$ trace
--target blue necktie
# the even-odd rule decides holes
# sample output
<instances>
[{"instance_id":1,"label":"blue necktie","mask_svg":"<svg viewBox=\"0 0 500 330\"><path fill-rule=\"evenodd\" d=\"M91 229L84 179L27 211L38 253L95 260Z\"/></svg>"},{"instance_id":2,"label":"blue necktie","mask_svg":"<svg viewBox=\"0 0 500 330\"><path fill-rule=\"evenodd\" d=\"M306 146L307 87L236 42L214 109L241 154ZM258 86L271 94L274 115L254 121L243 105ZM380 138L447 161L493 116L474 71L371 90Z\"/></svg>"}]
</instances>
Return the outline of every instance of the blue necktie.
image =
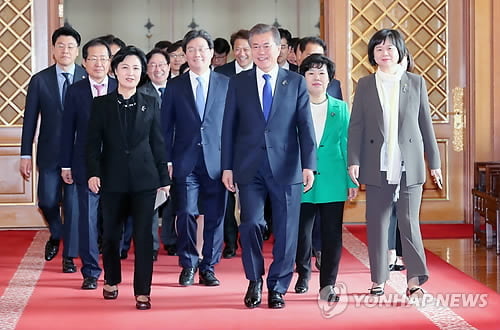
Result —
<instances>
[{"instance_id":1,"label":"blue necktie","mask_svg":"<svg viewBox=\"0 0 500 330\"><path fill-rule=\"evenodd\" d=\"M268 74L264 74L263 77L265 81L265 83L263 87L262 98L262 103L264 117L266 121L268 120L271 109L272 103L272 92L271 81L270 83L271 76Z\"/></svg>"},{"instance_id":2,"label":"blue necktie","mask_svg":"<svg viewBox=\"0 0 500 330\"><path fill-rule=\"evenodd\" d=\"M163 98L165 90L165 87L162 87L158 88L158 89L161 95L161 98Z\"/></svg>"},{"instance_id":3,"label":"blue necktie","mask_svg":"<svg viewBox=\"0 0 500 330\"><path fill-rule=\"evenodd\" d=\"M69 78L69 73L65 72L62 72L63 77L64 75L65 80L63 84L61 97L61 101L64 106L65 97L67 90L68 86L72 84L70 83Z\"/></svg>"},{"instance_id":4,"label":"blue necktie","mask_svg":"<svg viewBox=\"0 0 500 330\"><path fill-rule=\"evenodd\" d=\"M200 116L200 119L203 121L204 112L205 108L205 98L203 88L203 79L200 75L196 78L198 82L198 84L196 90L196 98L195 100L197 109Z\"/></svg>"}]
</instances>

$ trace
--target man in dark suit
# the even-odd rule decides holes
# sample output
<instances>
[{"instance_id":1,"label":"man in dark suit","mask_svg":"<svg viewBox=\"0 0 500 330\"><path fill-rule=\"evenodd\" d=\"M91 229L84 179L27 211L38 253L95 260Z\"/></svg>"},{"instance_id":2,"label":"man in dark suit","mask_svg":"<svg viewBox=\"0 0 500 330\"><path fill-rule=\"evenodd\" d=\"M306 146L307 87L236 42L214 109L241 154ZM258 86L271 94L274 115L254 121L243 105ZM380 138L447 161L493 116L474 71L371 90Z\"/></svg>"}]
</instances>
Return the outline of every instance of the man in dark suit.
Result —
<instances>
[{"instance_id":1,"label":"man in dark suit","mask_svg":"<svg viewBox=\"0 0 500 330\"><path fill-rule=\"evenodd\" d=\"M99 265L99 257L97 223L98 215L99 195L92 192L88 189L85 152L86 152L88 122L93 98L97 96L104 95L116 89L116 81L107 76L110 64L111 51L108 44L104 40L94 39L85 44L82 50L83 63L88 73L88 78L79 81L70 86L66 95L62 122L60 162L62 179L67 184L76 183L79 209L78 233L79 243L79 254L83 265L81 269L83 277L82 290L97 289L97 281L102 271Z\"/></svg>"},{"instance_id":2,"label":"man in dark suit","mask_svg":"<svg viewBox=\"0 0 500 330\"><path fill-rule=\"evenodd\" d=\"M299 40L300 55L297 59L299 67L301 63L306 57L312 54L317 54L326 55L327 47L325 42L321 38L317 37L306 37ZM327 89L327 93L331 96L340 100L342 100L342 94L340 81L334 78L330 82Z\"/></svg>"},{"instance_id":3,"label":"man in dark suit","mask_svg":"<svg viewBox=\"0 0 500 330\"><path fill-rule=\"evenodd\" d=\"M53 55L56 63L33 76L29 84L28 88L22 133L20 171L25 180L29 180L32 172L32 148L36 131L38 118L40 115L40 128L38 139L36 163L39 171L38 182L38 205L49 227L51 235L45 247L45 257L47 261L52 260L58 253L60 240L63 239L63 272L68 273L77 272L72 258L78 257L78 211L76 187L74 184L65 184L60 175L59 159L60 137L64 98L69 85L86 77L85 70L74 62L78 54L78 49L81 39L79 33L69 26L64 26L54 31L52 35ZM64 225L62 220L60 206L62 202Z\"/></svg>"},{"instance_id":4,"label":"man in dark suit","mask_svg":"<svg viewBox=\"0 0 500 330\"><path fill-rule=\"evenodd\" d=\"M292 38L291 33L287 29L279 28L278 30L280 34L281 41L280 48L280 54L278 57L278 62L279 66L283 68L294 72L298 72L298 66L287 61L289 53L294 50L290 46Z\"/></svg>"},{"instance_id":5,"label":"man in dark suit","mask_svg":"<svg viewBox=\"0 0 500 330\"><path fill-rule=\"evenodd\" d=\"M250 46L249 43L249 31L242 29L231 35L230 40L231 46L233 50L234 60L219 67L215 67L215 72L217 72L225 75L231 77L243 71L251 69L253 65Z\"/></svg>"},{"instance_id":6,"label":"man in dark suit","mask_svg":"<svg viewBox=\"0 0 500 330\"><path fill-rule=\"evenodd\" d=\"M253 65L249 40L249 30L241 29L231 35L230 40L234 55L235 60L215 69L215 71L231 77L243 71L251 69ZM237 241L238 233L238 225L235 216L235 204L236 206L235 194L230 192L228 195L225 218L224 221L224 241L225 245L222 254L223 258L231 258L235 256L238 245Z\"/></svg>"},{"instance_id":7,"label":"man in dark suit","mask_svg":"<svg viewBox=\"0 0 500 330\"><path fill-rule=\"evenodd\" d=\"M198 268L199 256L196 247L197 216L204 214L202 260L199 266L199 275L200 283L209 286L220 285L214 273L214 266L220 261L223 237L223 223L226 200L226 191L221 182L220 141L225 99L229 78L210 70L210 61L213 55L213 42L209 34L203 30L193 30L184 35L183 48L190 70L186 73L168 83L165 96L162 103L162 110L168 161L172 163L171 171L176 186L177 208L177 230L178 234L177 251L182 269L178 282L185 287L194 283L194 275Z\"/></svg>"},{"instance_id":8,"label":"man in dark suit","mask_svg":"<svg viewBox=\"0 0 500 330\"><path fill-rule=\"evenodd\" d=\"M167 81L170 70L170 62L168 54L167 52L160 49L156 48L146 54L147 66L147 72L148 81L138 88L138 91L151 96L155 98L160 106L161 106L162 97L165 91ZM172 199L164 210L164 220L162 216L162 232L165 231L169 236L169 240L173 235L173 244L175 247L176 241L176 237L173 219L175 218L170 214L166 214L172 212ZM156 261L158 257L158 253L160 245L160 240L158 231L159 227L159 220L158 209L154 213L152 230L153 240L153 260ZM171 246L172 244L164 243Z\"/></svg>"},{"instance_id":9,"label":"man in dark suit","mask_svg":"<svg viewBox=\"0 0 500 330\"><path fill-rule=\"evenodd\" d=\"M302 191L310 189L314 180L313 170L316 166L315 138L306 85L304 78L296 73L279 68L277 63L280 47L280 38L278 30L271 25L258 24L250 30L250 43L256 68L239 74L231 78L226 100L222 136L222 154L223 182L227 189L234 192L236 182L240 192L241 215L240 236L243 252L242 256L246 277L250 282L244 301L248 309L260 306L262 291L262 277L264 273L264 259L262 253L262 228L264 224L264 207L266 196L270 195L275 239L273 251L273 262L270 267L267 280L269 308L283 308L285 304L283 297L287 290L292 277L294 260L297 243L300 202Z\"/></svg>"}]
</instances>

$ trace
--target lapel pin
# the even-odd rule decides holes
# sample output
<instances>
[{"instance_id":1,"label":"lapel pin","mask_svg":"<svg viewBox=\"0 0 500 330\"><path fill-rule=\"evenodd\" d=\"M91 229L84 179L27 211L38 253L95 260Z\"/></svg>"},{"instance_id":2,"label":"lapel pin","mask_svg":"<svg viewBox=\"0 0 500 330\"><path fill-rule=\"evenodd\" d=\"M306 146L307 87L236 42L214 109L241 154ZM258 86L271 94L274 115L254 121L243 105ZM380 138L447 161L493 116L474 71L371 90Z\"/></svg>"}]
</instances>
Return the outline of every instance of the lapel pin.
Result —
<instances>
[{"instance_id":1,"label":"lapel pin","mask_svg":"<svg viewBox=\"0 0 500 330\"><path fill-rule=\"evenodd\" d=\"M283 80L282 83L283 86L285 86L289 83L288 82L287 80Z\"/></svg>"},{"instance_id":2,"label":"lapel pin","mask_svg":"<svg viewBox=\"0 0 500 330\"><path fill-rule=\"evenodd\" d=\"M146 106L142 105L144 106L141 106L141 110L143 113L146 109Z\"/></svg>"},{"instance_id":3,"label":"lapel pin","mask_svg":"<svg viewBox=\"0 0 500 330\"><path fill-rule=\"evenodd\" d=\"M333 113L332 111L331 116L334 117L335 115L334 111Z\"/></svg>"}]
</instances>

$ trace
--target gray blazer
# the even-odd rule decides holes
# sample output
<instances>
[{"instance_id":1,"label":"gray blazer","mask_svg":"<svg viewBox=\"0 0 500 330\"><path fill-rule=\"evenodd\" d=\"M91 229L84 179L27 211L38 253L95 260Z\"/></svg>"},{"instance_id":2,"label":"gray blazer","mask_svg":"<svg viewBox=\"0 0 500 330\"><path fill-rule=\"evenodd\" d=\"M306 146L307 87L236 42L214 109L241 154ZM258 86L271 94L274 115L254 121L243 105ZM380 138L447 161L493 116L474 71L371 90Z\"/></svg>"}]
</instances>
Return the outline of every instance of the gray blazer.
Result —
<instances>
[{"instance_id":1,"label":"gray blazer","mask_svg":"<svg viewBox=\"0 0 500 330\"><path fill-rule=\"evenodd\" d=\"M407 185L423 184L426 177L424 151L431 169L441 168L439 152L431 120L427 91L424 79L418 75L407 72L401 77L399 100L399 137L398 141L406 171ZM375 73L359 80L353 103L348 135L348 165L360 165L359 182L364 184L381 186L380 161L380 153L384 140L384 130L383 113L376 88Z\"/></svg>"}]
</instances>

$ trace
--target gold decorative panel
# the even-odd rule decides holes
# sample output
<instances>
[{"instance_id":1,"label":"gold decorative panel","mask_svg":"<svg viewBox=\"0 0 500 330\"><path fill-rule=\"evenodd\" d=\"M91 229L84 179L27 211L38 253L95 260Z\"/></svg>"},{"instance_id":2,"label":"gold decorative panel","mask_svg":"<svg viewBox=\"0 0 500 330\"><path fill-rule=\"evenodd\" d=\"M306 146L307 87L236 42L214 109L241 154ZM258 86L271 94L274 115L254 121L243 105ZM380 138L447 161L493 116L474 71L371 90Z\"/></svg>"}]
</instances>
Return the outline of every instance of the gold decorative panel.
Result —
<instances>
[{"instance_id":1,"label":"gold decorative panel","mask_svg":"<svg viewBox=\"0 0 500 330\"><path fill-rule=\"evenodd\" d=\"M22 121L25 104L26 89L31 75L32 69L31 65L32 1L28 0L0 0L0 126L15 126L22 125Z\"/></svg>"},{"instance_id":2,"label":"gold decorative panel","mask_svg":"<svg viewBox=\"0 0 500 330\"><path fill-rule=\"evenodd\" d=\"M415 64L415 72L422 75L426 79L432 118L435 123L448 123L450 118L447 110L448 78L447 74L448 56L448 49L447 45L448 39L447 23L448 19L448 0L351 0L351 46L352 68L351 75L354 87L360 78L374 71L368 60L367 45L372 35L377 31L383 28L397 29L404 35L407 47L414 58Z\"/></svg>"}]
</instances>

